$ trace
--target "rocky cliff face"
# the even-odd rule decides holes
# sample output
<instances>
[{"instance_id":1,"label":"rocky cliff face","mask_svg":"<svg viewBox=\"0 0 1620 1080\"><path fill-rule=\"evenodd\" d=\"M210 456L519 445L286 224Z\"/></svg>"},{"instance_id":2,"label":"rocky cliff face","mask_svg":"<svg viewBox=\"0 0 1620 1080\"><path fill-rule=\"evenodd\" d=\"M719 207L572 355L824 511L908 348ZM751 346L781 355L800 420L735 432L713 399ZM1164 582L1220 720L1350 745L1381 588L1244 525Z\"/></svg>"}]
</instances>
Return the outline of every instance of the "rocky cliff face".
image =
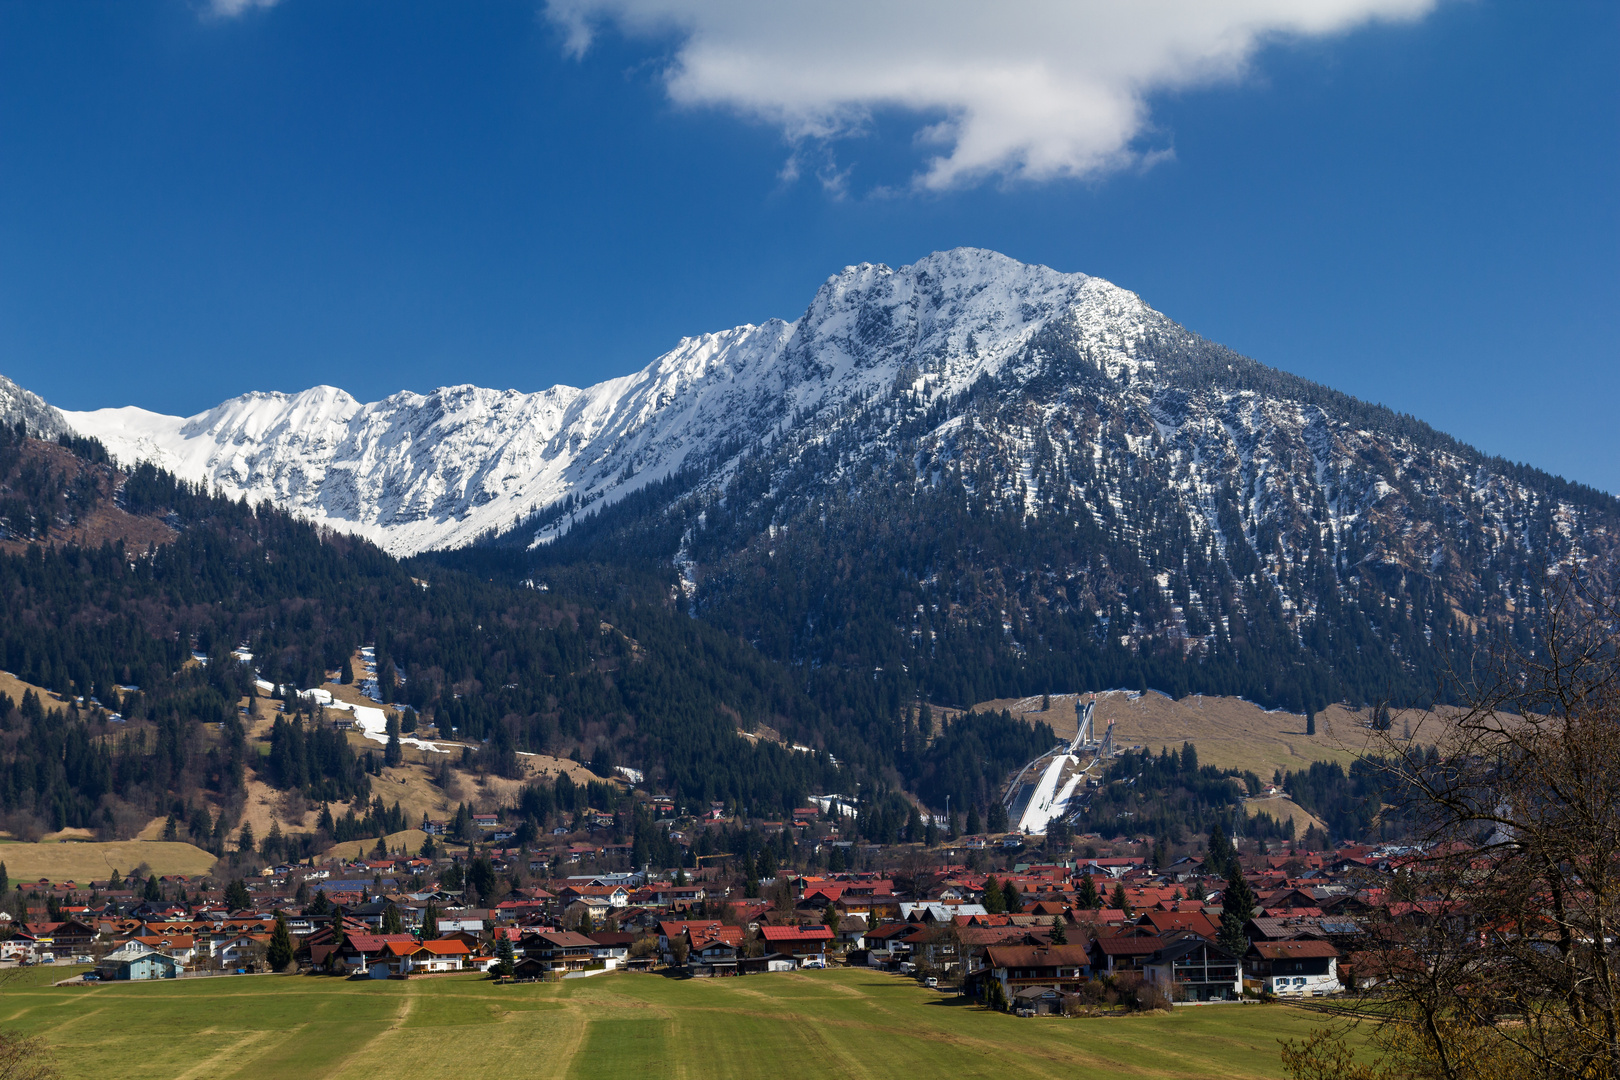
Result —
<instances>
[{"instance_id":1,"label":"rocky cliff face","mask_svg":"<svg viewBox=\"0 0 1620 1080\"><path fill-rule=\"evenodd\" d=\"M46 403L37 395L20 387L8 378L0 375L0 423L14 427L19 424L24 425L30 434L51 440L69 429L60 412Z\"/></svg>"}]
</instances>

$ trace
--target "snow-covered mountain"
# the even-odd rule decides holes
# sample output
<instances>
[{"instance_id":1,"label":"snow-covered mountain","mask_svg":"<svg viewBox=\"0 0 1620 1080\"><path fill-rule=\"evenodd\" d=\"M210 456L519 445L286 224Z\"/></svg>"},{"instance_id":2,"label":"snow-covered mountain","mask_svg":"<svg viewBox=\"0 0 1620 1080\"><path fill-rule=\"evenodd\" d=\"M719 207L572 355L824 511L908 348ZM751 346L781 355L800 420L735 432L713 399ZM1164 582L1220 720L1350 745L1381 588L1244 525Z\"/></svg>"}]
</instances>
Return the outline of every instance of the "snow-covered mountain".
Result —
<instances>
[{"instance_id":1,"label":"snow-covered mountain","mask_svg":"<svg viewBox=\"0 0 1620 1080\"><path fill-rule=\"evenodd\" d=\"M926 671L939 700L966 701L1061 686L1138 684L1197 685L1303 708L1334 695L1423 694L1493 626L1529 636L1547 607L1546 580L1576 567L1613 575L1620 550L1620 500L1483 454L1417 421L1255 362L1196 336L1112 283L961 248L898 269L862 263L827 279L801 317L687 339L637 373L582 389L560 386L532 394L460 386L362 404L339 389L249 394L187 419L122 408L60 415L124 461L150 460L182 476L370 537L395 554L466 546L487 535L524 546L569 539L546 554L556 559L654 558L681 567L691 607L783 662Z\"/></svg>"},{"instance_id":2,"label":"snow-covered mountain","mask_svg":"<svg viewBox=\"0 0 1620 1080\"><path fill-rule=\"evenodd\" d=\"M827 281L798 321L778 320L688 339L638 372L582 389L561 385L532 394L455 385L426 395L405 392L365 405L340 389L322 386L296 394L250 393L186 419L128 407L62 414L75 430L100 439L120 461L147 461L254 502L265 499L325 524L366 535L397 555L468 544L481 535L503 531L550 508L588 511L689 466L723 477L729 458L894 386L902 377L928 398L959 394L982 375L1002 376L1031 361L1025 346L1038 332L1060 329L1085 342L1111 374L1136 370L1136 350L1155 315L1137 296L1099 279L1027 265L990 252L963 249L936 254L900 270L869 264L852 266ZM543 535L566 528L569 517L561 517Z\"/></svg>"},{"instance_id":3,"label":"snow-covered mountain","mask_svg":"<svg viewBox=\"0 0 1620 1080\"><path fill-rule=\"evenodd\" d=\"M1412 420L1256 363L1194 336L1126 290L1084 274L1066 274L978 249L956 249L899 268L853 265L825 281L801 317L686 339L639 372L582 389L562 385L531 394L459 386L362 404L339 388L249 394L187 419L127 408L60 414L73 429L99 439L122 461L146 460L254 502L263 499L334 527L366 535L397 555L466 545L481 537L526 527L531 542L553 539L590 512L676 473L718 492L744 460L767 471L764 494L782 504L860 487L864 474L905 455L913 483L928 485L956 476L977 496L1030 517L1056 513L1140 537L1183 533L1208 557L1230 564L1228 548L1237 543L1276 586L1284 612L1307 613L1322 603L1311 562L1326 551L1436 575L1467 562L1469 586L1499 593L1509 606L1515 585L1457 555L1481 544L1542 569L1608 552L1614 499L1490 459ZM1200 592L1168 566L1158 569L1166 596ZM0 405L26 394L3 384Z\"/></svg>"},{"instance_id":4,"label":"snow-covered mountain","mask_svg":"<svg viewBox=\"0 0 1620 1080\"><path fill-rule=\"evenodd\" d=\"M60 412L46 403L37 395L19 386L8 378L0 375L0 422L9 426L24 425L30 433L48 438L54 438L69 429Z\"/></svg>"}]
</instances>

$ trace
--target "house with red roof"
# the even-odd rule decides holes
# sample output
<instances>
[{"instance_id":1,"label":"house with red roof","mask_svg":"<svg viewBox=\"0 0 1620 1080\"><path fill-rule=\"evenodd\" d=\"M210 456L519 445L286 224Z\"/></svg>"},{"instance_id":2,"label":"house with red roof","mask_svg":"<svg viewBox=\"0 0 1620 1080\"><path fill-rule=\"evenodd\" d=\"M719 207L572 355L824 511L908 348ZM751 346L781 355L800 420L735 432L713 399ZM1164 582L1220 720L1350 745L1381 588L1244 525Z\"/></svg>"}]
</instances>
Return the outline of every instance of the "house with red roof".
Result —
<instances>
[{"instance_id":1,"label":"house with red roof","mask_svg":"<svg viewBox=\"0 0 1620 1080\"><path fill-rule=\"evenodd\" d=\"M391 959L390 966L395 974L404 976L456 972L464 969L473 959L473 951L466 942L458 939L435 940L417 942L390 942L388 948Z\"/></svg>"},{"instance_id":2,"label":"house with red roof","mask_svg":"<svg viewBox=\"0 0 1620 1080\"><path fill-rule=\"evenodd\" d=\"M825 925L805 926L762 926L759 932L767 950L793 957L802 966L807 961L818 961L824 963L828 945L834 938L834 931Z\"/></svg>"},{"instance_id":3,"label":"house with red roof","mask_svg":"<svg viewBox=\"0 0 1620 1080\"><path fill-rule=\"evenodd\" d=\"M1091 958L1084 945L1027 946L1023 945L993 945L986 948L984 965L974 982L981 988L987 979L1000 982L1008 1000L1013 999L1019 991L1032 987L1043 987L1072 992L1078 990L1090 978Z\"/></svg>"}]
</instances>

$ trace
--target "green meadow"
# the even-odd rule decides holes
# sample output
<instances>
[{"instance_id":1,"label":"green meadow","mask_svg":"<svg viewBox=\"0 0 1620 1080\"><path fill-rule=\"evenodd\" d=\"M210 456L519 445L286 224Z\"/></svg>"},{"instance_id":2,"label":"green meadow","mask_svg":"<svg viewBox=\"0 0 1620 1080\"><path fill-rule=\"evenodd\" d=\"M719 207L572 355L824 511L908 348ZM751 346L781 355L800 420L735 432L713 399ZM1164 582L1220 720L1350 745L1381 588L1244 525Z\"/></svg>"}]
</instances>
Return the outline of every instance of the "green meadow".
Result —
<instances>
[{"instance_id":1,"label":"green meadow","mask_svg":"<svg viewBox=\"0 0 1620 1080\"><path fill-rule=\"evenodd\" d=\"M747 976L742 979L674 981L655 975L613 974L555 984L497 985L474 976L402 981L348 982L308 976L255 976L77 988L12 982L0 998L0 1022L47 1038L66 1078L183 1080L370 1077L463 1078L471 1073L558 1078L818 1078L929 1076L1069 1079L1096 1069L1115 1076L1183 1079L1279 1077L1278 1038L1302 1037L1316 1022L1312 1014L1279 1004L1180 1008L1167 1015L1098 1019L1020 1019L985 1011L892 975L836 970Z\"/></svg>"}]
</instances>

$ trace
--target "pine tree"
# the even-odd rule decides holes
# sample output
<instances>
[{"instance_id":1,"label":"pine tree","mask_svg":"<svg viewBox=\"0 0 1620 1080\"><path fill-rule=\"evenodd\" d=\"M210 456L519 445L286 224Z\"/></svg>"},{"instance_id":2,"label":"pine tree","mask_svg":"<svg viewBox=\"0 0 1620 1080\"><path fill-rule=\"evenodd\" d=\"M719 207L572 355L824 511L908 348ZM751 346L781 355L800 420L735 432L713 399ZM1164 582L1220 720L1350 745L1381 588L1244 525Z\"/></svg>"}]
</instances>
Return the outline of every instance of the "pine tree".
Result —
<instances>
[{"instance_id":1,"label":"pine tree","mask_svg":"<svg viewBox=\"0 0 1620 1080\"><path fill-rule=\"evenodd\" d=\"M386 722L386 728L388 739L385 747L384 762L387 767L397 767L403 763L403 751L400 739L400 722L398 716L394 714L389 716Z\"/></svg>"},{"instance_id":2,"label":"pine tree","mask_svg":"<svg viewBox=\"0 0 1620 1080\"><path fill-rule=\"evenodd\" d=\"M1011 880L1007 880L1002 883L1002 893L1006 911L1013 914L1021 913L1023 905L1021 895L1015 884Z\"/></svg>"},{"instance_id":3,"label":"pine tree","mask_svg":"<svg viewBox=\"0 0 1620 1080\"><path fill-rule=\"evenodd\" d=\"M510 935L504 930L500 930L496 946L496 954L497 958L496 973L502 977L511 977L515 970L515 955Z\"/></svg>"},{"instance_id":4,"label":"pine tree","mask_svg":"<svg viewBox=\"0 0 1620 1080\"><path fill-rule=\"evenodd\" d=\"M1051 926L1051 942L1055 945L1067 945L1066 925L1062 916L1054 915Z\"/></svg>"},{"instance_id":5,"label":"pine tree","mask_svg":"<svg viewBox=\"0 0 1620 1080\"><path fill-rule=\"evenodd\" d=\"M1306 714L1306 736L1314 736L1316 733L1316 715L1314 710L1308 710Z\"/></svg>"},{"instance_id":6,"label":"pine tree","mask_svg":"<svg viewBox=\"0 0 1620 1080\"><path fill-rule=\"evenodd\" d=\"M272 971L283 971L293 959L294 949L289 930L283 915L278 912L271 938L266 950L266 960Z\"/></svg>"},{"instance_id":7,"label":"pine tree","mask_svg":"<svg viewBox=\"0 0 1620 1080\"><path fill-rule=\"evenodd\" d=\"M396 905L390 902L383 913L381 924L381 932L386 935L397 935L403 933L401 915Z\"/></svg>"},{"instance_id":8,"label":"pine tree","mask_svg":"<svg viewBox=\"0 0 1620 1080\"><path fill-rule=\"evenodd\" d=\"M1212 875L1225 877L1230 875L1231 869L1236 860L1236 852L1217 820L1211 825L1206 862L1206 867Z\"/></svg>"},{"instance_id":9,"label":"pine tree","mask_svg":"<svg viewBox=\"0 0 1620 1080\"><path fill-rule=\"evenodd\" d=\"M316 917L325 916L330 910L330 901L323 889L318 889L313 901L309 906L307 914Z\"/></svg>"},{"instance_id":10,"label":"pine tree","mask_svg":"<svg viewBox=\"0 0 1620 1080\"><path fill-rule=\"evenodd\" d=\"M1129 915L1131 911L1130 905L1122 883L1116 883L1110 898L1110 906Z\"/></svg>"},{"instance_id":11,"label":"pine tree","mask_svg":"<svg viewBox=\"0 0 1620 1080\"><path fill-rule=\"evenodd\" d=\"M254 833L250 822L243 822L238 837L238 851L244 853L254 853L256 846Z\"/></svg>"},{"instance_id":12,"label":"pine tree","mask_svg":"<svg viewBox=\"0 0 1620 1080\"><path fill-rule=\"evenodd\" d=\"M236 878L229 883L224 894L224 901L228 909L232 911L239 911L251 907L252 903L251 897L242 879Z\"/></svg>"},{"instance_id":13,"label":"pine tree","mask_svg":"<svg viewBox=\"0 0 1620 1080\"><path fill-rule=\"evenodd\" d=\"M1082 878L1077 897L1077 903L1080 908L1091 910L1100 910L1103 906L1103 899L1090 873L1085 873Z\"/></svg>"},{"instance_id":14,"label":"pine tree","mask_svg":"<svg viewBox=\"0 0 1620 1080\"><path fill-rule=\"evenodd\" d=\"M1004 988L999 980L992 978L987 985L985 1001L986 1007L994 1011L1005 1012L1008 1008L1008 1002Z\"/></svg>"},{"instance_id":15,"label":"pine tree","mask_svg":"<svg viewBox=\"0 0 1620 1080\"><path fill-rule=\"evenodd\" d=\"M977 804L970 804L965 827L968 835L975 835L981 832L981 822Z\"/></svg>"},{"instance_id":16,"label":"pine tree","mask_svg":"<svg viewBox=\"0 0 1620 1080\"><path fill-rule=\"evenodd\" d=\"M0 895L10 891L9 873L4 862L0 860ZM112 878L109 884L109 891L115 886L111 883L116 881L119 875L115 867L112 874Z\"/></svg>"},{"instance_id":17,"label":"pine tree","mask_svg":"<svg viewBox=\"0 0 1620 1080\"><path fill-rule=\"evenodd\" d=\"M351 685L355 680L355 675L351 659L345 658L342 665L341 674L340 678L343 685Z\"/></svg>"},{"instance_id":18,"label":"pine tree","mask_svg":"<svg viewBox=\"0 0 1620 1080\"><path fill-rule=\"evenodd\" d=\"M999 883L993 875L986 879L981 899L981 903L988 914L1001 914L1006 912L1006 903Z\"/></svg>"},{"instance_id":19,"label":"pine tree","mask_svg":"<svg viewBox=\"0 0 1620 1080\"><path fill-rule=\"evenodd\" d=\"M150 875L145 885L143 896L145 900L154 902L162 899L162 895L160 885L157 876L155 874Z\"/></svg>"},{"instance_id":20,"label":"pine tree","mask_svg":"<svg viewBox=\"0 0 1620 1080\"><path fill-rule=\"evenodd\" d=\"M1240 958L1247 949L1246 926L1253 913L1257 900L1255 894L1242 875L1241 867L1234 865L1223 894L1221 923L1217 941L1223 948Z\"/></svg>"}]
</instances>

